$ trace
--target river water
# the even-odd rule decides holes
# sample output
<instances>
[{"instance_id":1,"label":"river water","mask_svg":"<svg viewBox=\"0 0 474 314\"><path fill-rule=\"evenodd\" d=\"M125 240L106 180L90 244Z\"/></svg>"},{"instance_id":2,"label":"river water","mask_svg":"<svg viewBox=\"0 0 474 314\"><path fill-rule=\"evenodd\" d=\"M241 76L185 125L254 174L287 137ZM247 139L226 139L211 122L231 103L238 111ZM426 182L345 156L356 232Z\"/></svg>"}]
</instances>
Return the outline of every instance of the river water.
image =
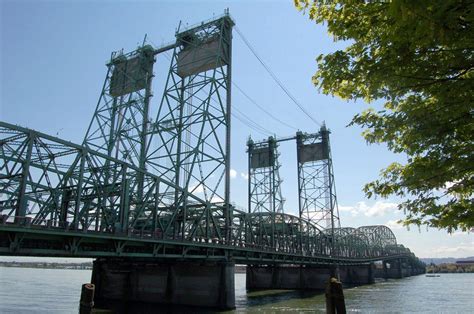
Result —
<instances>
[{"instance_id":1,"label":"river water","mask_svg":"<svg viewBox=\"0 0 474 314\"><path fill-rule=\"evenodd\" d=\"M423 275L396 280L391 280L344 290L348 312L371 313L474 313L474 274L441 274L441 277L427 277ZM91 271L87 270L12 268L6 268L0 267L0 313L77 313L80 295L81 285L90 281ZM325 309L324 295L315 293L281 290L262 291L247 293L245 289L245 274L236 274L236 310L226 312L230 313L324 313ZM179 310L167 309L166 313L181 312L197 312L194 310ZM156 313L164 312L157 306Z\"/></svg>"}]
</instances>

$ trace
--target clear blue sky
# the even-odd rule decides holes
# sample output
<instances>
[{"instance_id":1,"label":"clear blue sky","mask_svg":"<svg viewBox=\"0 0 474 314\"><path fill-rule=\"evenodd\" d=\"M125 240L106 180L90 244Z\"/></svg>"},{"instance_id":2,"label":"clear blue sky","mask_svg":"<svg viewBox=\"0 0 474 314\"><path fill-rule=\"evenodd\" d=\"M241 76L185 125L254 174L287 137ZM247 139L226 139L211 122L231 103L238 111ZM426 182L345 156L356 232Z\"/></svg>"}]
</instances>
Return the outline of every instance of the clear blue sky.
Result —
<instances>
[{"instance_id":1,"label":"clear blue sky","mask_svg":"<svg viewBox=\"0 0 474 314\"><path fill-rule=\"evenodd\" d=\"M105 64L113 51L123 48L127 51L134 50L146 34L151 42L156 45L172 41L179 22L193 24L220 14L228 7L237 25L259 54L303 106L319 121L324 121L331 130L332 152L342 224L348 226L379 224L392 224L403 215L395 209L398 199L367 200L361 190L364 183L376 178L380 169L395 160L403 160L403 156L395 156L383 145L367 147L357 127L346 127L354 114L369 106L362 102L346 102L334 97L321 95L311 82L311 77L316 68L315 56L345 47L343 43L335 43L328 35L324 27L310 21L293 7L293 1L56 1L6 1L1 2L0 35L0 120L28 127L78 143L82 142L86 129L94 111L106 72ZM297 108L275 83L244 44L240 37L234 32L233 51L233 80L250 96L276 116L305 132L316 132L319 128ZM466 256L474 254L474 235L459 233L450 236L444 231L413 228L409 231L395 226L394 230L399 242L409 247L420 257ZM238 175L232 180L232 201L244 207L247 203L246 179L240 174L247 172L245 144L249 134L255 139L264 139L263 135L234 119L232 133L232 167ZM297 214L295 148L292 143L280 146L284 196L287 200L286 211ZM258 123L280 136L292 135L295 131L272 120L234 89L232 105L245 113ZM169 61L161 56L154 69L157 81L167 75ZM154 101L157 106L162 90L154 90Z\"/></svg>"}]
</instances>

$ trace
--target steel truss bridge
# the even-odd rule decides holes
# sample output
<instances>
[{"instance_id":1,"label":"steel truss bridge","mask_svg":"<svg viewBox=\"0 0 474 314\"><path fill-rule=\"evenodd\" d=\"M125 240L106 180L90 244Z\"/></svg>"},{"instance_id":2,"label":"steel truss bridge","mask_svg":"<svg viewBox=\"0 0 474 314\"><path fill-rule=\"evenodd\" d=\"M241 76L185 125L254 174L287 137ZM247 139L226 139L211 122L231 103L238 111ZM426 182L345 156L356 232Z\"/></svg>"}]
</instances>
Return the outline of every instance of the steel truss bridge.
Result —
<instances>
[{"instance_id":1,"label":"steel truss bridge","mask_svg":"<svg viewBox=\"0 0 474 314\"><path fill-rule=\"evenodd\" d=\"M112 55L101 95L83 143L79 145L37 131L0 121L0 255L83 257L117 257L231 261L243 264L288 264L309 265L336 264L347 265L364 264L379 260L406 259L420 266L419 261L409 249L398 243L392 231L386 226L368 226L357 228L340 228L336 214L335 192L328 144L322 131L314 136L297 133L299 169L300 216L284 213L279 181L277 156L275 146L249 143L249 165L250 181L248 211L237 210L230 202L231 43L233 20L226 15L176 33L176 43L156 49L145 44L129 54L119 52ZM172 51L165 90L157 103L152 101L153 64L157 55ZM155 119L150 118L151 106L157 107Z\"/></svg>"}]
</instances>

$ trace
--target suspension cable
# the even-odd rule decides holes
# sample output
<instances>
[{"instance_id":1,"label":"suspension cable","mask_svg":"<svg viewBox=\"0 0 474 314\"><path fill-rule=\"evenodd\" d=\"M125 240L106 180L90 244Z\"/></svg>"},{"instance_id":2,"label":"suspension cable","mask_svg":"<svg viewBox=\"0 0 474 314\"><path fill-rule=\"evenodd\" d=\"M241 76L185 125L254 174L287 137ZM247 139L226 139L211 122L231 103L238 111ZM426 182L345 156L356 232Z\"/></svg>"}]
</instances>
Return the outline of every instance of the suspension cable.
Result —
<instances>
[{"instance_id":1,"label":"suspension cable","mask_svg":"<svg viewBox=\"0 0 474 314\"><path fill-rule=\"evenodd\" d=\"M232 83L249 101L255 105L261 110L264 112L270 117L276 121L292 129L297 130L299 129L285 122L278 118L268 111L262 106L260 105L253 99L244 91L233 81Z\"/></svg>"},{"instance_id":2,"label":"suspension cable","mask_svg":"<svg viewBox=\"0 0 474 314\"><path fill-rule=\"evenodd\" d=\"M267 135L272 135L275 133L265 128L259 124L255 122L249 117L246 114L234 107L232 109L243 117L248 121L254 126L253 129L257 130L257 129L261 131L260 133L264 133Z\"/></svg>"},{"instance_id":3,"label":"suspension cable","mask_svg":"<svg viewBox=\"0 0 474 314\"><path fill-rule=\"evenodd\" d=\"M249 49L274 80L277 84L292 101L309 119L319 126L322 126L322 124L310 115L304 108L289 91L278 78L275 74L270 68L262 59L251 45L249 42L241 32L237 26L234 27L240 37Z\"/></svg>"}]
</instances>

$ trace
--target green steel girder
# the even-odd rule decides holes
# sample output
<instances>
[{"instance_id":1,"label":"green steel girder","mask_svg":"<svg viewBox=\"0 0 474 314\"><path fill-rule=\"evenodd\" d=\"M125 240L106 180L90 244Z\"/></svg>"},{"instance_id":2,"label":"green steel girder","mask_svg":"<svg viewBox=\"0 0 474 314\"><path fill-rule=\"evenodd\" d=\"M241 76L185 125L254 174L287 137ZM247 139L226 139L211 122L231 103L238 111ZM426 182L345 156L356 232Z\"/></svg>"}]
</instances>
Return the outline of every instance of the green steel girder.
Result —
<instances>
[{"instance_id":1,"label":"green steel girder","mask_svg":"<svg viewBox=\"0 0 474 314\"><path fill-rule=\"evenodd\" d=\"M334 257L323 255L290 254L283 252L236 246L231 246L221 243L211 243L165 240L146 237L131 237L116 235L105 235L101 233L86 233L49 229L51 230L37 229L33 227L26 228L19 226L12 226L0 225L0 255L42 256L71 257L122 257L145 258L216 260L232 260L237 263L248 264L290 264L313 265L329 265L335 262L341 265L363 264L381 260L387 261L400 259L417 260L412 253L402 248L390 255L374 257Z\"/></svg>"},{"instance_id":2,"label":"green steel girder","mask_svg":"<svg viewBox=\"0 0 474 314\"><path fill-rule=\"evenodd\" d=\"M173 234L174 224L190 224L190 219L179 221L179 210L173 210L167 207L163 200L164 195L159 193L158 187L170 185L184 192L181 188L155 175L141 171L137 167L94 151L88 148L64 141L60 139L6 123L0 122L0 191L2 195L0 202L0 210L4 221L10 222L21 217L29 217L34 225L46 225L63 227L67 229L112 232L126 232L130 229L147 230L157 225L170 237L177 237ZM223 210L189 193L188 198L193 201L191 208L195 208L203 216L210 211L214 212ZM143 172L144 184L141 191L142 197L138 198L136 172ZM114 184L107 183L103 171L102 164L108 164L109 178L114 178ZM207 230L215 230L219 228L213 225L216 214L211 214L212 218L205 222ZM45 152L52 147L67 154L57 155ZM34 149L24 149L31 145ZM18 135L13 138L11 134ZM196 211L190 213L196 215Z\"/></svg>"}]
</instances>

